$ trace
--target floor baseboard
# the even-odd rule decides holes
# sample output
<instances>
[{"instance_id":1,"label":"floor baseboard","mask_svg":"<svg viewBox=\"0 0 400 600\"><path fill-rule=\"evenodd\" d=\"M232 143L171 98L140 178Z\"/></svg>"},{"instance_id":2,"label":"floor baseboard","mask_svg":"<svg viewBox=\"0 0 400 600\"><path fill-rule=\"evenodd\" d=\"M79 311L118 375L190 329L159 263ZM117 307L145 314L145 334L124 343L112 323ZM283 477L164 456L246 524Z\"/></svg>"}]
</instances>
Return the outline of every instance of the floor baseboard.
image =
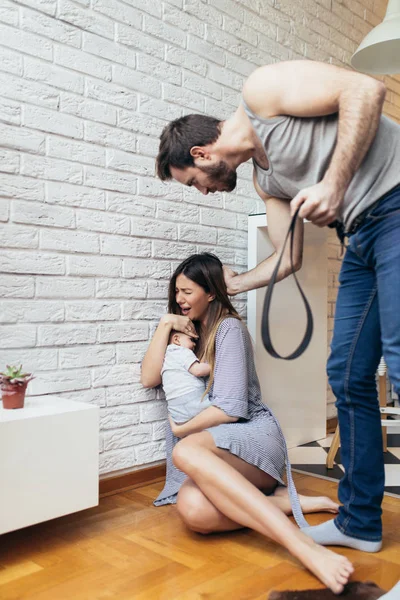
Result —
<instances>
[{"instance_id":1,"label":"floor baseboard","mask_svg":"<svg viewBox=\"0 0 400 600\"><path fill-rule=\"evenodd\" d=\"M105 477L99 481L99 494L101 498L145 485L163 480L165 478L166 470L166 465L163 464L129 472L114 476Z\"/></svg>"}]
</instances>

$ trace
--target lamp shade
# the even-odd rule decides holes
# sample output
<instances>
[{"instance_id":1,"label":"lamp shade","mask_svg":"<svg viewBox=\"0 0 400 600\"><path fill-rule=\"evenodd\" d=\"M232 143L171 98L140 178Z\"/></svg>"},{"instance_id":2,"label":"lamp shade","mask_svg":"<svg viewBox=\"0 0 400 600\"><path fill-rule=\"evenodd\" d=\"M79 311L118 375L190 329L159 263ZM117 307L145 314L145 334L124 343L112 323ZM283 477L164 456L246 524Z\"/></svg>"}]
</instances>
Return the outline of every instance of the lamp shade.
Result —
<instances>
[{"instance_id":1,"label":"lamp shade","mask_svg":"<svg viewBox=\"0 0 400 600\"><path fill-rule=\"evenodd\" d=\"M351 59L351 65L356 69L365 73L378 74L391 74L400 73L400 0L389 0L385 17L382 23L371 30L361 43Z\"/></svg>"}]
</instances>

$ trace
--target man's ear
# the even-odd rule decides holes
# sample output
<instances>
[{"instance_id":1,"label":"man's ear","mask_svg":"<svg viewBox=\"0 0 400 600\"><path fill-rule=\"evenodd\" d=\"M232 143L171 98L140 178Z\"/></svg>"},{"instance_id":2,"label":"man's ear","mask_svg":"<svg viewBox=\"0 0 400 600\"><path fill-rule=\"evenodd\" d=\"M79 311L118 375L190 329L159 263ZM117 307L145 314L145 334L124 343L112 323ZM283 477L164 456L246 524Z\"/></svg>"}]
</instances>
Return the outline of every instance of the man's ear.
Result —
<instances>
[{"instance_id":1,"label":"man's ear","mask_svg":"<svg viewBox=\"0 0 400 600\"><path fill-rule=\"evenodd\" d=\"M190 153L193 158L193 159L204 160L210 160L211 156L211 155L207 147L198 146L194 146L190 149Z\"/></svg>"}]
</instances>

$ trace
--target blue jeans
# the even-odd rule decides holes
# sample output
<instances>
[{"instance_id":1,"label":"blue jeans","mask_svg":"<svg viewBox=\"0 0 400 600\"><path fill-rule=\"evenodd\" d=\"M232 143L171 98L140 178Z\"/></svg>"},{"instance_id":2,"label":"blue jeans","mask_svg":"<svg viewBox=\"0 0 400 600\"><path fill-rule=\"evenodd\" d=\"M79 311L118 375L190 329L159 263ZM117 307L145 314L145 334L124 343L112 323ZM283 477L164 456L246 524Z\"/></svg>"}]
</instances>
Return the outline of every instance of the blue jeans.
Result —
<instances>
[{"instance_id":1,"label":"blue jeans","mask_svg":"<svg viewBox=\"0 0 400 600\"><path fill-rule=\"evenodd\" d=\"M336 397L341 441L341 456L345 474L339 485L339 498L342 506L334 523L342 533L362 540L379 541L382 537L381 506L384 489L384 468L379 405L377 396L376 371L381 355L385 358L390 379L396 390L400 392L400 185L382 198L381 202L376 206L354 233L350 236L339 279L340 284L336 307L334 332L328 364L329 382Z\"/></svg>"}]
</instances>

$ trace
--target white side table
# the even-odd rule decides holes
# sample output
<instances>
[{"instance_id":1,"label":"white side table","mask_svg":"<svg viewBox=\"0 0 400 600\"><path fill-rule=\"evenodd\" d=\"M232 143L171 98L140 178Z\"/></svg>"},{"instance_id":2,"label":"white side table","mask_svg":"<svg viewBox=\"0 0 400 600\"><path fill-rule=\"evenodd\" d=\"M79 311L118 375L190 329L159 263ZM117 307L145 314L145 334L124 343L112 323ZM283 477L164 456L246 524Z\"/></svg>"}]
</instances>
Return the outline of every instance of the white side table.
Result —
<instances>
[{"instance_id":1,"label":"white side table","mask_svg":"<svg viewBox=\"0 0 400 600\"><path fill-rule=\"evenodd\" d=\"M0 400L0 534L18 529L94 506L98 505L99 469L98 465L99 411L97 406L53 396L26 398L24 409L4 410Z\"/></svg>"}]
</instances>

